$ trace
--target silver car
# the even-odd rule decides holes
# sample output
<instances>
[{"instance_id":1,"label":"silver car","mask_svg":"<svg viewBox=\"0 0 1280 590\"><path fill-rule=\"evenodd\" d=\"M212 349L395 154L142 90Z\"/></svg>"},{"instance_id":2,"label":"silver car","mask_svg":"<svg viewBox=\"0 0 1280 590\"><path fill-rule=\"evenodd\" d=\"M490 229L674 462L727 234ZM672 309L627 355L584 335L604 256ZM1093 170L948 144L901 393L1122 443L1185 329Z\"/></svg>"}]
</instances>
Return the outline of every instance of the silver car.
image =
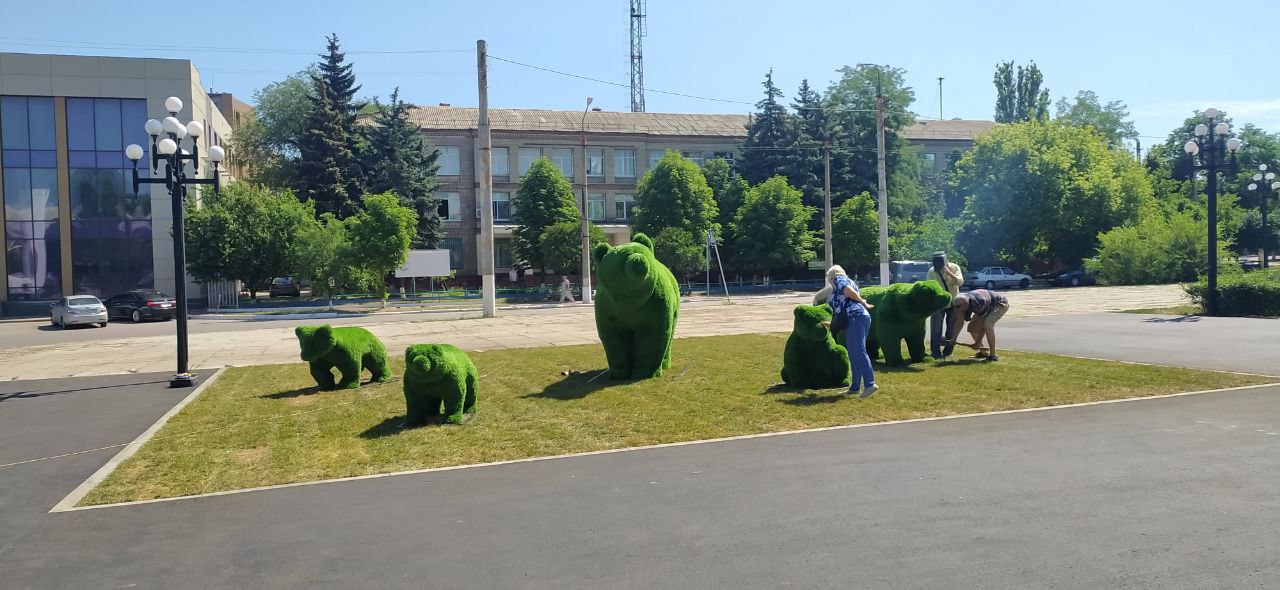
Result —
<instances>
[{"instance_id":1,"label":"silver car","mask_svg":"<svg viewBox=\"0 0 1280 590\"><path fill-rule=\"evenodd\" d=\"M62 298L51 306L51 323L55 326L63 327L87 324L105 327L108 321L107 309L97 297L90 295L79 295Z\"/></svg>"}]
</instances>

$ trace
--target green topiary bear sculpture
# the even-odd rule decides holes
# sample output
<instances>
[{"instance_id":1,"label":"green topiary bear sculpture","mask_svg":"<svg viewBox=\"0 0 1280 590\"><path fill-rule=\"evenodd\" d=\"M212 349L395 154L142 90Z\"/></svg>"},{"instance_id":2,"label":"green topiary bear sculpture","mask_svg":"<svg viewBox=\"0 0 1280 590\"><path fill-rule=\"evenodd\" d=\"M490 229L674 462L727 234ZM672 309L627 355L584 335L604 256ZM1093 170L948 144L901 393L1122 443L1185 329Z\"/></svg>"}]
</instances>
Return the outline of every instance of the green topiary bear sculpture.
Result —
<instances>
[{"instance_id":1,"label":"green topiary bear sculpture","mask_svg":"<svg viewBox=\"0 0 1280 590\"><path fill-rule=\"evenodd\" d=\"M636 233L632 242L615 247L602 243L595 246L592 257L597 266L598 285L594 306L598 334L604 347L611 379L640 379L658 377L670 364L670 349L678 314L679 300L678 284L670 270L654 257L652 240L642 233Z\"/></svg>"},{"instance_id":2,"label":"green topiary bear sculpture","mask_svg":"<svg viewBox=\"0 0 1280 590\"><path fill-rule=\"evenodd\" d=\"M926 319L936 311L944 309L950 305L951 295L936 281L929 280L912 283L893 284L887 287L864 287L860 294L874 306L871 312L872 322L867 340L868 355L874 360L882 349L887 365L900 365L907 364L901 353L901 342L905 339L911 362L922 362L929 359L925 349Z\"/></svg>"},{"instance_id":3,"label":"green topiary bear sculpture","mask_svg":"<svg viewBox=\"0 0 1280 590\"><path fill-rule=\"evenodd\" d=\"M406 360L403 386L406 403L406 417L405 426L420 426L441 415L442 403L446 422L453 424L461 424L466 421L466 415L475 411L478 382L477 369L466 353L455 346L444 344L413 345L406 349Z\"/></svg>"},{"instance_id":4,"label":"green topiary bear sculpture","mask_svg":"<svg viewBox=\"0 0 1280 590\"><path fill-rule=\"evenodd\" d=\"M310 363L310 372L320 389L349 388L359 388L362 368L366 368L372 373L372 382L389 382L391 378L383 345L370 331L359 327L332 327L328 325L314 326L299 326L294 330L300 345L302 360ZM342 379L335 385L332 370L335 366L339 371Z\"/></svg>"},{"instance_id":5,"label":"green topiary bear sculpture","mask_svg":"<svg viewBox=\"0 0 1280 590\"><path fill-rule=\"evenodd\" d=\"M800 305L795 308L793 330L786 343L781 374L782 380L790 386L805 389L831 388L839 386L848 387L850 383L850 363L846 348L836 343L830 331L820 323L831 321L832 314L830 305L824 304L819 306Z\"/></svg>"}]
</instances>

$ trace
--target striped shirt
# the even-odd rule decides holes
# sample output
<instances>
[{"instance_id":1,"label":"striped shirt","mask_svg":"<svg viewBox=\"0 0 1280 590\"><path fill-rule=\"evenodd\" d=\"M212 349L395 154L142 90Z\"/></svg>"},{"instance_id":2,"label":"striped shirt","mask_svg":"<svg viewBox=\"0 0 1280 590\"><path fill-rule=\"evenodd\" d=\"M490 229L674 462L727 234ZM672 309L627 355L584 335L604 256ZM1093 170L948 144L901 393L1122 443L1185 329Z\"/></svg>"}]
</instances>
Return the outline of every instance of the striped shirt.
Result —
<instances>
[{"instance_id":1,"label":"striped shirt","mask_svg":"<svg viewBox=\"0 0 1280 590\"><path fill-rule=\"evenodd\" d=\"M975 289L960 295L967 298L969 302L967 310L967 314L975 318L981 318L987 316L997 305L1007 304L1008 301L1006 297L992 291L984 289Z\"/></svg>"}]
</instances>

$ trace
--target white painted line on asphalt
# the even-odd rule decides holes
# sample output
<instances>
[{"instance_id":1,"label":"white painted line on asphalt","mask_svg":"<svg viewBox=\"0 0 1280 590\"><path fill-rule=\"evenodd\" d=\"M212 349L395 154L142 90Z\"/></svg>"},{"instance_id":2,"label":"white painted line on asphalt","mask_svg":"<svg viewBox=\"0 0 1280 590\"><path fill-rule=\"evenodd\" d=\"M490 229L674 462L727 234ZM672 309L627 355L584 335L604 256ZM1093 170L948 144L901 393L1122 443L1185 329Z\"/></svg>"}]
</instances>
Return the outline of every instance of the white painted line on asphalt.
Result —
<instances>
[{"instance_id":1,"label":"white painted line on asphalt","mask_svg":"<svg viewBox=\"0 0 1280 590\"><path fill-rule=\"evenodd\" d=\"M121 464L135 453L160 430L163 425L195 399L226 370L221 367L185 397L171 408L146 430L122 449L117 454L53 507L50 513L67 511L72 508L86 495L106 478Z\"/></svg>"},{"instance_id":2,"label":"white painted line on asphalt","mask_svg":"<svg viewBox=\"0 0 1280 590\"><path fill-rule=\"evenodd\" d=\"M481 468L639 451L784 436L882 426L900 425L1055 410L1180 397L1196 395L1275 387L1280 387L1280 383L1267 383L1226 388L1079 403L1072 404L921 418L882 422L855 424L746 435L649 445L482 463L412 470L264 486L174 497L76 507L72 504L61 509L57 507L49 512L68 512L108 508L126 507L157 503L180 501L299 487L358 481L363 480ZM66 503L66 498L59 506Z\"/></svg>"}]
</instances>

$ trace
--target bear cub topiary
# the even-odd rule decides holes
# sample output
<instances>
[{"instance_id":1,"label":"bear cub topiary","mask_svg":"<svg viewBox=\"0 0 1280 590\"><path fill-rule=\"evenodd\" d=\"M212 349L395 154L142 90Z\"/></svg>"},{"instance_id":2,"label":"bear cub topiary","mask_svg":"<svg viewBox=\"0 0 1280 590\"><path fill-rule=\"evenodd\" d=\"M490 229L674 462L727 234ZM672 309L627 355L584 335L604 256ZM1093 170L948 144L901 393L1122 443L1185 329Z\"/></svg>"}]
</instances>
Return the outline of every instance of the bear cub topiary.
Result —
<instances>
[{"instance_id":1,"label":"bear cub topiary","mask_svg":"<svg viewBox=\"0 0 1280 590\"><path fill-rule=\"evenodd\" d=\"M302 360L310 363L310 372L320 389L359 388L362 369L366 368L371 372L373 382L390 382L391 378L384 346L370 331L359 327L332 327L328 325L314 326L299 326L294 330L300 345ZM331 370L336 367L339 371L342 379L335 384Z\"/></svg>"},{"instance_id":2,"label":"bear cub topiary","mask_svg":"<svg viewBox=\"0 0 1280 590\"><path fill-rule=\"evenodd\" d=\"M478 373L474 364L465 352L454 346L445 344L410 345L406 350L406 360L403 386L406 403L406 427L421 426L440 417L443 404L445 421L452 424L462 424L475 410L478 382Z\"/></svg>"},{"instance_id":3,"label":"bear cub topiary","mask_svg":"<svg viewBox=\"0 0 1280 590\"><path fill-rule=\"evenodd\" d=\"M824 304L819 306L798 305L794 310L793 330L786 342L781 375L783 382L793 387L807 389L846 387L850 385L850 363L846 348L835 341L830 330L821 324L831 320L832 314L830 305Z\"/></svg>"},{"instance_id":4,"label":"bear cub topiary","mask_svg":"<svg viewBox=\"0 0 1280 590\"><path fill-rule=\"evenodd\" d=\"M632 242L615 247L602 243L593 248L593 259L597 266L598 287L594 303L597 331L604 348L611 379L643 379L657 377L670 366L670 350L678 315L679 289L675 278L668 268L655 258L653 241L643 233L635 233Z\"/></svg>"},{"instance_id":5,"label":"bear cub topiary","mask_svg":"<svg viewBox=\"0 0 1280 590\"><path fill-rule=\"evenodd\" d=\"M874 306L870 313L872 320L867 339L867 349L869 357L875 360L882 350L886 365L903 365L908 362L902 357L901 344L905 340L911 362L922 362L930 359L925 349L926 321L933 313L948 308L952 299L948 291L937 281L928 280L911 283L892 284L887 287L866 287L861 290L861 295Z\"/></svg>"}]
</instances>

